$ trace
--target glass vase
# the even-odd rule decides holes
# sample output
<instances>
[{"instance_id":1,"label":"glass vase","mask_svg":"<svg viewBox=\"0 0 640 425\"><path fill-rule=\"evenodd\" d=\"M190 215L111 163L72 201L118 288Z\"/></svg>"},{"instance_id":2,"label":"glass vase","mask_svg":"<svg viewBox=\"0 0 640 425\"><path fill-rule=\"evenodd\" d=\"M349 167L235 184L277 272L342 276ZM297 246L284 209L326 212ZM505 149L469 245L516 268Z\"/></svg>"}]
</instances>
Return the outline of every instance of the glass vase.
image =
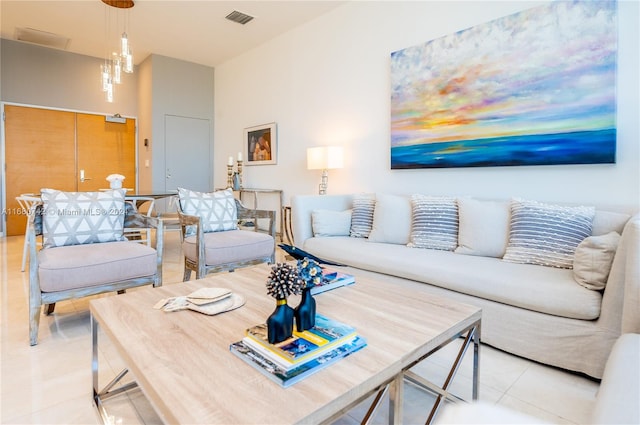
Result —
<instances>
[{"instance_id":1,"label":"glass vase","mask_svg":"<svg viewBox=\"0 0 640 425\"><path fill-rule=\"evenodd\" d=\"M274 311L267 320L268 340L269 344L275 344L283 341L291 337L293 333L294 310L288 305L286 299L278 300Z\"/></svg>"},{"instance_id":2,"label":"glass vase","mask_svg":"<svg viewBox=\"0 0 640 425\"><path fill-rule=\"evenodd\" d=\"M316 306L316 302L311 293L311 288L305 288L302 293L300 304L296 307L295 311L296 327L298 331L302 331L313 328L315 326Z\"/></svg>"}]
</instances>

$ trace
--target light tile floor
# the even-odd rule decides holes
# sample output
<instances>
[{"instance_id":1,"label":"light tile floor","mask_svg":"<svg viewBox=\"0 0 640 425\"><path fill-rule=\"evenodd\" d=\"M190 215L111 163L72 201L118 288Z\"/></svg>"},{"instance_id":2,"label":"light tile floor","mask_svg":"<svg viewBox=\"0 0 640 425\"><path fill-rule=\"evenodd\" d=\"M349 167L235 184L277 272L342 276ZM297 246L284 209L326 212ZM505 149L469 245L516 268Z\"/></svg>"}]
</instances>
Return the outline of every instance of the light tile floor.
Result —
<instances>
[{"instance_id":1,"label":"light tile floor","mask_svg":"<svg viewBox=\"0 0 640 425\"><path fill-rule=\"evenodd\" d=\"M2 280L0 306L1 348L1 391L0 416L2 424L97 424L99 420L92 403L90 322L88 308L89 298L59 303L53 316L41 318L38 346L30 347L28 339L28 272L20 272L23 237L0 238L0 272ZM490 403L505 406L532 416L534 421L561 424L587 424L599 383L587 378L526 360L487 346L482 346L480 366L480 399ZM161 422L139 389L109 400L106 404L115 424L153 424ZM416 372L438 383L443 382L459 342L455 342L415 368ZM182 262L178 233L167 231L164 270L164 285L179 283L182 277ZM404 424L424 423L431 396L406 384ZM104 385L125 366L113 348L101 334L99 359L101 368L100 385ZM464 397L471 397L471 355L467 356L452 385L453 391ZM359 421L367 410L363 403L338 420L337 424L351 424ZM384 423L384 406L374 419L374 423Z\"/></svg>"}]
</instances>

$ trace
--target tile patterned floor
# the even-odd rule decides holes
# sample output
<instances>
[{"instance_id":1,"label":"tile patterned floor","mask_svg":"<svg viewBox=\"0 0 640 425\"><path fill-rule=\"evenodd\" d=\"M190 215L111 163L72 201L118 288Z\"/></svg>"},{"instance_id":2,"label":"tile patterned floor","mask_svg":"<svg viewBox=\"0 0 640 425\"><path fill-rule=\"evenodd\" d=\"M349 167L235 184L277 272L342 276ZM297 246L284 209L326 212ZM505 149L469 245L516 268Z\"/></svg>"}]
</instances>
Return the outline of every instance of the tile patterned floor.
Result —
<instances>
[{"instance_id":1,"label":"tile patterned floor","mask_svg":"<svg viewBox=\"0 0 640 425\"><path fill-rule=\"evenodd\" d=\"M41 318L38 346L30 347L28 341L28 272L20 272L23 237L0 238L0 273L1 277L0 320L1 331L0 418L2 424L95 424L100 422L92 404L90 362L91 350L88 299L58 303L54 316ZM533 416L533 422L563 424L587 423L599 384L584 377L522 359L484 345L481 352L480 384L480 398L487 402L504 406ZM155 424L161 422L141 392L137 390L109 400L107 406L115 424ZM182 276L182 265L179 236L176 232L167 232L164 271L164 284L179 283ZM407 384L405 391L405 424L424 423L429 404L433 397ZM443 382L448 369L448 362L455 351L454 343L415 368L416 372L436 382ZM114 350L103 338L100 345L101 385L105 384L124 366ZM471 358L468 354L452 385L453 391L464 397L470 397L471 379ZM336 424L356 424L367 410L363 403L338 420ZM373 420L374 424L383 423L386 410L382 408Z\"/></svg>"}]
</instances>

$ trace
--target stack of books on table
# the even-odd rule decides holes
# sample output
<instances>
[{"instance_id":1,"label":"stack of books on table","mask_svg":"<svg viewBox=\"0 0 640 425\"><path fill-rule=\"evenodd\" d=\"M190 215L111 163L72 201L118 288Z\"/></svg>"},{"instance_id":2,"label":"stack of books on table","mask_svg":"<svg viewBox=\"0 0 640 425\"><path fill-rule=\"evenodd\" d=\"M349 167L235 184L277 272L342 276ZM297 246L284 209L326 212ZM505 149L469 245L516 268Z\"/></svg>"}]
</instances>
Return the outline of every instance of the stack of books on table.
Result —
<instances>
[{"instance_id":1,"label":"stack of books on table","mask_svg":"<svg viewBox=\"0 0 640 425\"><path fill-rule=\"evenodd\" d=\"M323 267L323 275L321 283L311 288L311 294L314 295L336 288L348 285L355 283L355 278L353 275L341 272L336 270Z\"/></svg>"},{"instance_id":2,"label":"stack of books on table","mask_svg":"<svg viewBox=\"0 0 640 425\"><path fill-rule=\"evenodd\" d=\"M246 335L242 340L230 345L231 352L285 388L366 346L366 340L359 336L354 328L318 314L314 328L301 332L295 331L292 337L277 344L268 344L266 324L257 325L246 330Z\"/></svg>"}]
</instances>

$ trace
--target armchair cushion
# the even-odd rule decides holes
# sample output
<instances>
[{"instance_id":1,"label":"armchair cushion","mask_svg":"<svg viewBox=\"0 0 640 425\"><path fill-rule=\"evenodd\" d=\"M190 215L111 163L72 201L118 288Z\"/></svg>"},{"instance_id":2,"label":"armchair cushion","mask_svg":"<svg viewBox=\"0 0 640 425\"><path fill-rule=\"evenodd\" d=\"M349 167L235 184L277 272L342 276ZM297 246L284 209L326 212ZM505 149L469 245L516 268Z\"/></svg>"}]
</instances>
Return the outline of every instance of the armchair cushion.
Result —
<instances>
[{"instance_id":1,"label":"armchair cushion","mask_svg":"<svg viewBox=\"0 0 640 425\"><path fill-rule=\"evenodd\" d=\"M206 259L204 263L208 266L226 264L252 260L258 258L265 258L273 255L274 245L273 237L265 233L243 230L233 230L222 232L213 232L204 234L205 254ZM185 237L183 244L183 250L186 258L193 261L197 260L196 239L196 235Z\"/></svg>"},{"instance_id":2,"label":"armchair cushion","mask_svg":"<svg viewBox=\"0 0 640 425\"><path fill-rule=\"evenodd\" d=\"M125 211L124 202L125 190L112 190L101 192L66 192L43 188L41 192L43 203L43 247L53 247L125 240L123 236L123 230Z\"/></svg>"},{"instance_id":3,"label":"armchair cushion","mask_svg":"<svg viewBox=\"0 0 640 425\"><path fill-rule=\"evenodd\" d=\"M199 192L182 188L178 188L180 207L184 214L200 217L204 233L233 230L237 230L237 220L238 216L236 203L231 189L227 189L208 193Z\"/></svg>"},{"instance_id":4,"label":"armchair cushion","mask_svg":"<svg viewBox=\"0 0 640 425\"><path fill-rule=\"evenodd\" d=\"M157 253L155 249L138 243L126 242L111 242L86 245L77 245L43 249L37 254L39 266L38 273L41 292L54 292L91 286L98 286L108 283L128 280L148 276L153 276L157 270Z\"/></svg>"}]
</instances>

